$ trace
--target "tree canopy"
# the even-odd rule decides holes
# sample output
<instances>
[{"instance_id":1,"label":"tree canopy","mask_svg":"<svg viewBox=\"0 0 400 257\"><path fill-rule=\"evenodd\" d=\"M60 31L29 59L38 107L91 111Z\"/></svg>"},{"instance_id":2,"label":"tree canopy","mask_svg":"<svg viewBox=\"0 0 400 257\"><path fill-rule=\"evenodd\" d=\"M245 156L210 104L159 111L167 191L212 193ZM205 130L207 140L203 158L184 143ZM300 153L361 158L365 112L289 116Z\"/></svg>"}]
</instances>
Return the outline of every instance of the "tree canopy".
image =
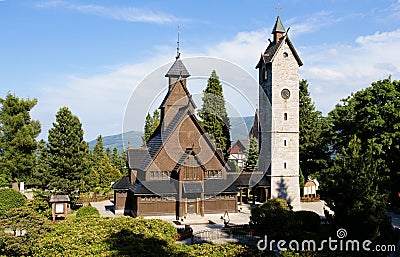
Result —
<instances>
[{"instance_id":1,"label":"tree canopy","mask_svg":"<svg viewBox=\"0 0 400 257\"><path fill-rule=\"evenodd\" d=\"M249 148L246 153L247 157L247 158L244 170L247 171L253 171L257 169L258 168L258 164L259 150L258 141L256 137L250 136L249 141Z\"/></svg>"},{"instance_id":2,"label":"tree canopy","mask_svg":"<svg viewBox=\"0 0 400 257\"><path fill-rule=\"evenodd\" d=\"M88 144L83 139L84 131L83 133L82 125L77 116L73 115L67 107L63 107L56 113L56 120L53 124L53 126L49 131L48 137L49 155L50 180L49 187L62 192L71 193L88 189L85 180L89 171L89 167L90 161Z\"/></svg>"},{"instance_id":3,"label":"tree canopy","mask_svg":"<svg viewBox=\"0 0 400 257\"><path fill-rule=\"evenodd\" d=\"M218 76L215 70L213 70L207 82L206 88L203 92L203 98L202 96L203 103L202 107L198 113L202 121L202 124L205 130L215 139L216 145L219 149L220 147L225 154L231 145L230 136L230 123L226 109L225 104L225 100L223 94L223 89Z\"/></svg>"},{"instance_id":4,"label":"tree canopy","mask_svg":"<svg viewBox=\"0 0 400 257\"><path fill-rule=\"evenodd\" d=\"M41 126L38 120L31 120L30 112L37 103L37 99L21 99L10 93L9 92L5 98L0 98L1 107L0 108L0 181L3 185L7 184L12 180L14 184L14 187L17 186L18 179L29 179L31 172L35 165L35 152L37 145L36 139L41 131Z\"/></svg>"},{"instance_id":5,"label":"tree canopy","mask_svg":"<svg viewBox=\"0 0 400 257\"><path fill-rule=\"evenodd\" d=\"M400 131L400 81L393 81L390 78L382 80L373 83L368 87L355 93L343 100L329 114L329 119L332 124L334 133L332 142L332 146L336 153L340 153L343 147L347 147L349 143L356 134L361 141L361 152L371 151L372 158L378 163L382 163L388 169L379 169L379 175L383 177L390 176L390 180L381 185L382 189L386 188L390 189L391 201L398 200L397 192L400 192L400 173L398 169L400 165Z\"/></svg>"},{"instance_id":6,"label":"tree canopy","mask_svg":"<svg viewBox=\"0 0 400 257\"><path fill-rule=\"evenodd\" d=\"M324 117L320 111L316 110L308 89L308 84L306 80L301 80L299 84L300 91L299 102L299 156L301 172L302 172L305 178L327 167L330 157L329 147L330 139L330 133L331 129L326 117Z\"/></svg>"},{"instance_id":7,"label":"tree canopy","mask_svg":"<svg viewBox=\"0 0 400 257\"><path fill-rule=\"evenodd\" d=\"M155 130L156 130L160 123L160 114L158 110L156 109L155 109L152 117L149 112L145 118L144 133L142 140L143 140L143 146L146 144L151 137Z\"/></svg>"}]
</instances>

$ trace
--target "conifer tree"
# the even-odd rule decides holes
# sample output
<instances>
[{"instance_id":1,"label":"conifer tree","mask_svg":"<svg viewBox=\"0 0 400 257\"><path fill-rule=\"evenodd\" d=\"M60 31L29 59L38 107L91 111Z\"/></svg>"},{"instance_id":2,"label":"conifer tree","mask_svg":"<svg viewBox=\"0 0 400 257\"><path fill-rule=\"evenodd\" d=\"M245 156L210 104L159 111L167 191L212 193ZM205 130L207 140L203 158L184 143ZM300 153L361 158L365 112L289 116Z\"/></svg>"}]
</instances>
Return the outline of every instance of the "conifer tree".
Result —
<instances>
[{"instance_id":1,"label":"conifer tree","mask_svg":"<svg viewBox=\"0 0 400 257\"><path fill-rule=\"evenodd\" d=\"M112 154L110 158L110 163L111 161L112 166L116 168L123 174L125 173L126 161L126 157L125 159L126 154L125 150L121 155L118 153L118 149L115 147L114 146Z\"/></svg>"},{"instance_id":2,"label":"conifer tree","mask_svg":"<svg viewBox=\"0 0 400 257\"><path fill-rule=\"evenodd\" d=\"M249 141L249 148L247 152L247 158L245 166L245 170L248 171L253 171L257 169L259 153L259 149L258 142L257 138L250 136Z\"/></svg>"},{"instance_id":3,"label":"conifer tree","mask_svg":"<svg viewBox=\"0 0 400 257\"><path fill-rule=\"evenodd\" d=\"M152 129L152 133L156 130L160 123L160 114L158 110L159 109L155 109L153 113L152 122L153 120Z\"/></svg>"},{"instance_id":4,"label":"conifer tree","mask_svg":"<svg viewBox=\"0 0 400 257\"><path fill-rule=\"evenodd\" d=\"M36 105L37 101L36 99L21 99L10 93L9 92L5 98L0 98L0 176L3 183L13 182L13 188L18 189L18 179L29 179L31 175L31 172L35 164L35 152L37 145L36 139L41 130L39 121L31 119L30 114L31 109Z\"/></svg>"},{"instance_id":5,"label":"conifer tree","mask_svg":"<svg viewBox=\"0 0 400 257\"><path fill-rule=\"evenodd\" d=\"M198 113L202 121L202 124L207 133L214 137L217 147L222 149L225 154L231 145L230 136L230 122L227 113L225 105L225 101L223 96L223 92L222 85L219 80L219 78L215 70L213 70L208 80L206 89L203 92L203 98L202 96L203 103L202 107Z\"/></svg>"},{"instance_id":6,"label":"conifer tree","mask_svg":"<svg viewBox=\"0 0 400 257\"><path fill-rule=\"evenodd\" d=\"M90 159L88 143L83 140L84 132L82 128L82 125L77 116L73 115L67 107L63 107L56 113L56 120L53 124L53 126L49 131L48 137L49 151L49 163L51 178L49 185L51 189L67 193L72 193L88 189L87 188L86 180L89 171Z\"/></svg>"},{"instance_id":7,"label":"conifer tree","mask_svg":"<svg viewBox=\"0 0 400 257\"><path fill-rule=\"evenodd\" d=\"M33 170L32 179L32 183L37 186L43 189L46 189L50 181L50 171L48 163L49 159L48 155L49 153L47 144L43 139L38 142L38 146L36 152L36 164Z\"/></svg>"},{"instance_id":8,"label":"conifer tree","mask_svg":"<svg viewBox=\"0 0 400 257\"><path fill-rule=\"evenodd\" d=\"M144 134L142 138L143 144L143 146L146 145L147 141L149 140L152 133L153 125L153 120L150 114L151 113L148 113L145 120L144 130Z\"/></svg>"},{"instance_id":9,"label":"conifer tree","mask_svg":"<svg viewBox=\"0 0 400 257\"><path fill-rule=\"evenodd\" d=\"M301 170L305 178L327 167L328 163L330 159L329 144L331 129L326 117L323 117L321 112L316 109L313 103L308 90L308 84L306 80L301 80L299 84L300 89L299 106L299 157Z\"/></svg>"},{"instance_id":10,"label":"conifer tree","mask_svg":"<svg viewBox=\"0 0 400 257\"><path fill-rule=\"evenodd\" d=\"M150 138L159 125L160 123L160 114L158 110L156 109L155 109L152 116L148 113L145 120L144 130L144 134L142 138L143 144L143 146L147 143Z\"/></svg>"},{"instance_id":11,"label":"conifer tree","mask_svg":"<svg viewBox=\"0 0 400 257\"><path fill-rule=\"evenodd\" d=\"M97 138L92 154L92 164L91 168L90 173L87 179L91 190L98 192L105 192L109 191L111 186L111 182L115 182L122 176L120 171L115 167L106 152L104 152L104 148L103 139L100 134ZM116 150L111 157L112 159L114 154L119 154ZM113 149L118 150L116 148Z\"/></svg>"}]
</instances>

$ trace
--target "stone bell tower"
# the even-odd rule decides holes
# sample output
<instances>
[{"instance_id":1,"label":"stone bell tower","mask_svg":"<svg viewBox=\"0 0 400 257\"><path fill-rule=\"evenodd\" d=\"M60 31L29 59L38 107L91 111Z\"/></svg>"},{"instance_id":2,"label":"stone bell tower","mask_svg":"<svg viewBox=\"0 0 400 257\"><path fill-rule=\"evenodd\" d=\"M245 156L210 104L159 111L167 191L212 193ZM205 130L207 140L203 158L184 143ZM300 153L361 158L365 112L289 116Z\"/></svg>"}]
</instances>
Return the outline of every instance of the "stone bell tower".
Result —
<instances>
[{"instance_id":1,"label":"stone bell tower","mask_svg":"<svg viewBox=\"0 0 400 257\"><path fill-rule=\"evenodd\" d=\"M295 211L300 208L299 165L299 67L302 66L302 62L287 33L283 25L279 16L278 16L272 32L273 39L263 53L256 67L259 71L259 115L260 129L259 144L260 148L259 167L260 171L267 172L271 184L269 197L273 198L281 198L287 200L293 207Z\"/></svg>"}]
</instances>

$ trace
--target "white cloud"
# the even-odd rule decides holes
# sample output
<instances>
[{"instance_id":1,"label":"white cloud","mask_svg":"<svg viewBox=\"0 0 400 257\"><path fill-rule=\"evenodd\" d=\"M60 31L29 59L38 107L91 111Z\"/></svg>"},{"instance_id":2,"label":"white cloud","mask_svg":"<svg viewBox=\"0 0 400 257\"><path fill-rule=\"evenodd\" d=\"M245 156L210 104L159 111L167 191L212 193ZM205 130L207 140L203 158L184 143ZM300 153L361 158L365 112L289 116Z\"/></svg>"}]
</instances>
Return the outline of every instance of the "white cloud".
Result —
<instances>
[{"instance_id":1,"label":"white cloud","mask_svg":"<svg viewBox=\"0 0 400 257\"><path fill-rule=\"evenodd\" d=\"M395 80L400 78L400 53L397 48L400 44L400 29L387 32L378 32L371 35L360 36L356 38L354 44L348 45L325 45L317 47L306 47L302 48L302 55L305 65L302 70L302 76L309 81L315 102L325 113L331 110L340 99L345 97L358 90L369 86L371 82L386 78L391 74Z\"/></svg>"},{"instance_id":2,"label":"white cloud","mask_svg":"<svg viewBox=\"0 0 400 257\"><path fill-rule=\"evenodd\" d=\"M342 18L334 18L330 12L322 11L305 18L303 17L298 17L288 20L287 23L288 27L290 27L290 35L295 38L297 35L315 32L320 30L325 27L329 26L342 20Z\"/></svg>"},{"instance_id":3,"label":"white cloud","mask_svg":"<svg viewBox=\"0 0 400 257\"><path fill-rule=\"evenodd\" d=\"M309 81L311 95L318 108L326 113L333 109L339 100L362 88L369 86L371 82L385 78L390 74L396 79L400 79L400 52L397 48L400 44L400 29L392 31L382 32L357 37L352 44L343 45L334 43L317 46L301 45L295 40L292 41L299 52L304 64L300 71L301 77ZM65 83L60 83L58 87L50 87L44 88L35 112L43 124L45 133L51 125L55 114L60 106L69 106L73 112L79 116L85 128L86 139L93 139L99 134L107 135L121 132L125 109L131 93L135 88L149 73L154 71L161 64L173 61L173 49L169 52L161 51L152 58L144 62L118 67L107 73L84 78L76 76L69 76ZM196 56L200 55L221 58L237 64L254 77L258 75L254 68L262 52L267 46L271 28L269 27L253 31L239 32L234 38L208 46L201 52L184 53L184 57ZM131 123L137 123L135 129L142 128L144 117L150 105L147 99L153 99L156 94L161 92L163 98L163 89L167 85L163 74L167 70L162 70L148 78L151 82L148 87L134 92L139 95L127 110L131 113L129 117ZM293 22L291 33L308 33L323 28L309 26L318 22L306 21L297 25ZM323 26L327 26L331 22L335 22L328 13L321 13L319 17L326 20ZM221 79L226 78L222 71L216 69ZM191 72L190 61L184 61ZM300 30L295 32L296 25ZM163 69L169 69L166 65ZM204 76L210 75L206 72Z\"/></svg>"},{"instance_id":4,"label":"white cloud","mask_svg":"<svg viewBox=\"0 0 400 257\"><path fill-rule=\"evenodd\" d=\"M98 134L107 135L114 134L122 132L122 123L126 106L130 96L135 89L146 76L162 63L166 63L171 60L170 56L159 56L146 62L116 67L109 72L88 77L81 77L74 75L70 75L65 78L59 78L60 82L55 87L53 82L52 86L48 86L42 87L40 95L38 97L38 105L33 109L32 116L42 122L42 131L41 138L47 138L47 132L55 118L56 113L60 107L65 106L69 107L73 113L79 117L84 127L85 135L85 139L90 140L96 138ZM138 123L143 125L144 119L144 113L146 113L149 105L145 105L138 102L136 106L137 111L137 115L131 118ZM162 74L159 78L163 81L165 80Z\"/></svg>"},{"instance_id":5,"label":"white cloud","mask_svg":"<svg viewBox=\"0 0 400 257\"><path fill-rule=\"evenodd\" d=\"M66 1L55 0L53 1L48 1L37 4L36 7L43 8L53 8L60 7L79 12L85 14L94 15L106 18L123 21L130 22L142 22L155 23L159 24L181 22L185 20L180 19L172 15L161 12L138 8L130 7L109 7L97 5L81 5L71 4Z\"/></svg>"}]
</instances>

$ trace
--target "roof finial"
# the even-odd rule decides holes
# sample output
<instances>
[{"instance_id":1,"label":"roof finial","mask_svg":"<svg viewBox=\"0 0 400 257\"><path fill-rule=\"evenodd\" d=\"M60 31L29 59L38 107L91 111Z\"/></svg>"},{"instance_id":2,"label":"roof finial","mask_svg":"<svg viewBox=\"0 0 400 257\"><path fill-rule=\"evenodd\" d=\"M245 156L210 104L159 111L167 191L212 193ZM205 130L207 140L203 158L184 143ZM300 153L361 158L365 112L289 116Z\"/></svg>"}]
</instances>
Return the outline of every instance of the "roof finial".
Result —
<instances>
[{"instance_id":1,"label":"roof finial","mask_svg":"<svg viewBox=\"0 0 400 257\"><path fill-rule=\"evenodd\" d=\"M178 24L177 42L177 54L176 59L180 58L180 45L179 47L180 41L179 37L180 29L179 25Z\"/></svg>"},{"instance_id":2,"label":"roof finial","mask_svg":"<svg viewBox=\"0 0 400 257\"><path fill-rule=\"evenodd\" d=\"M278 10L278 16L280 16L280 12L282 8L281 7L279 3L278 4L278 5L276 9Z\"/></svg>"}]
</instances>

